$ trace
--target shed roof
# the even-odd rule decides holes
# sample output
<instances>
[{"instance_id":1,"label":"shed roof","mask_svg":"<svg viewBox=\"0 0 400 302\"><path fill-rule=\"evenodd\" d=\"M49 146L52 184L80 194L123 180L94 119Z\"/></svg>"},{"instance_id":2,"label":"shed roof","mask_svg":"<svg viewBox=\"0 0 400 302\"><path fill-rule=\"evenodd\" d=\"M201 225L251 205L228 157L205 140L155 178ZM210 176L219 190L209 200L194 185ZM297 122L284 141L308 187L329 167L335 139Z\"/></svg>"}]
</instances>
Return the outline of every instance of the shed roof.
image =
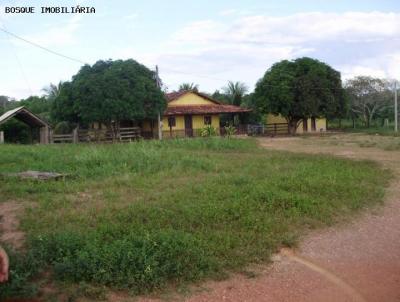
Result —
<instances>
[{"instance_id":1,"label":"shed roof","mask_svg":"<svg viewBox=\"0 0 400 302\"><path fill-rule=\"evenodd\" d=\"M22 107L18 107L9 111L5 112L4 114L0 116L0 125L4 123L10 119L14 117L22 122L26 123L27 124L32 127L49 127L49 124L45 121L36 115L31 112L23 106Z\"/></svg>"}]
</instances>

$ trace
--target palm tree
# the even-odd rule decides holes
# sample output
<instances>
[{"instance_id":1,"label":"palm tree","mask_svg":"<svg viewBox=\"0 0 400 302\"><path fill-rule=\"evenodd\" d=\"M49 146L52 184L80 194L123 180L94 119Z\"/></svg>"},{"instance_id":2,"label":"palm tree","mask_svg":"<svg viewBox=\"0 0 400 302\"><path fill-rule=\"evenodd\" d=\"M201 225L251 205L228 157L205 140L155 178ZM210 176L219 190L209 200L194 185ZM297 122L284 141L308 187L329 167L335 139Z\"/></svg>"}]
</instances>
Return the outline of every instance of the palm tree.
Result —
<instances>
[{"instance_id":1,"label":"palm tree","mask_svg":"<svg viewBox=\"0 0 400 302\"><path fill-rule=\"evenodd\" d=\"M198 85L193 83L182 83L179 87L178 91L193 91L198 92Z\"/></svg>"},{"instance_id":2,"label":"palm tree","mask_svg":"<svg viewBox=\"0 0 400 302\"><path fill-rule=\"evenodd\" d=\"M42 89L45 93L46 98L50 100L55 100L53 99L57 98L60 93L63 83L61 80L57 85L56 85L52 83L51 82L49 86Z\"/></svg>"},{"instance_id":3,"label":"palm tree","mask_svg":"<svg viewBox=\"0 0 400 302\"><path fill-rule=\"evenodd\" d=\"M229 81L227 86L223 88L224 93L228 96L229 99L231 104L238 106L240 106L242 102L243 98L248 91L248 89L247 85L241 82L237 82Z\"/></svg>"}]
</instances>

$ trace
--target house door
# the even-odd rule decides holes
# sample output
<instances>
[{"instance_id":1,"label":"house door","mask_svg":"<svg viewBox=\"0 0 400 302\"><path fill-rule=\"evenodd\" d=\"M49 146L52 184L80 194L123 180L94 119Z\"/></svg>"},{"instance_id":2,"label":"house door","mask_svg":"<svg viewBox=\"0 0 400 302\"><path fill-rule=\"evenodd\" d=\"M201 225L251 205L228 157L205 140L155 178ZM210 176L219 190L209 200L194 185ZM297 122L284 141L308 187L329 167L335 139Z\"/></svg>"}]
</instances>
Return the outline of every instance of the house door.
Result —
<instances>
[{"instance_id":1,"label":"house door","mask_svg":"<svg viewBox=\"0 0 400 302\"><path fill-rule=\"evenodd\" d=\"M186 115L184 116L185 126L185 136L193 137L193 133L192 116L190 115Z\"/></svg>"}]
</instances>

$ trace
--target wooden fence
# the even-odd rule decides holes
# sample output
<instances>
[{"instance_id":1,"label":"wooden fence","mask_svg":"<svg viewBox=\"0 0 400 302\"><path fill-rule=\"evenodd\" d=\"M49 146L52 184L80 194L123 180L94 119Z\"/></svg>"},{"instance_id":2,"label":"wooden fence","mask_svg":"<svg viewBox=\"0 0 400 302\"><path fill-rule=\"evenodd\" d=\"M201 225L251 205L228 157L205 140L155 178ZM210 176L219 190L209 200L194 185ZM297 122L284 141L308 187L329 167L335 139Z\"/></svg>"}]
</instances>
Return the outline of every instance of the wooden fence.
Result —
<instances>
[{"instance_id":1,"label":"wooden fence","mask_svg":"<svg viewBox=\"0 0 400 302\"><path fill-rule=\"evenodd\" d=\"M124 142L128 142L136 140L141 138L141 129L138 127L130 127L128 128L121 128L114 135L111 131L103 129L88 129L90 130L82 129L76 129L70 134L51 134L51 143L69 143L92 142L101 143Z\"/></svg>"},{"instance_id":2,"label":"wooden fence","mask_svg":"<svg viewBox=\"0 0 400 302\"><path fill-rule=\"evenodd\" d=\"M111 131L104 129L91 129L87 130L83 129L75 129L71 134L50 134L52 144L53 143L74 143L89 142L102 143L125 142L130 142L142 138L157 138L156 134L152 132L142 132L139 127L129 127L125 128L120 128L114 136ZM236 129L235 134L240 135L262 136L266 136L289 135L288 123L275 123L274 124L256 125L239 125ZM173 138L195 136L199 136L199 129L194 129L189 133L185 130L163 130L163 139ZM225 135L225 128L216 128L217 135Z\"/></svg>"},{"instance_id":3,"label":"wooden fence","mask_svg":"<svg viewBox=\"0 0 400 302\"><path fill-rule=\"evenodd\" d=\"M248 135L257 136L271 136L284 135L288 135L289 133L289 128L287 123L272 123L274 124L256 125L248 125L247 128L247 133Z\"/></svg>"}]
</instances>

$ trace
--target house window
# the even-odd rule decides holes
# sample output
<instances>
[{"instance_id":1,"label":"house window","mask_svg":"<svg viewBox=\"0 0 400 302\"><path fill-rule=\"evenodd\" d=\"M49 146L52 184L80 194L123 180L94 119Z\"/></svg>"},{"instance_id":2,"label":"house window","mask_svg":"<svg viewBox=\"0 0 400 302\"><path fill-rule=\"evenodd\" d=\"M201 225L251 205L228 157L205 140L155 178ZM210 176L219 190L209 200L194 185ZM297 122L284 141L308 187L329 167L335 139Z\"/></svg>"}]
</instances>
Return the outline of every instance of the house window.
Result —
<instances>
[{"instance_id":1,"label":"house window","mask_svg":"<svg viewBox=\"0 0 400 302\"><path fill-rule=\"evenodd\" d=\"M168 116L168 125L171 129L171 127L175 127L176 125L176 120L174 116L170 116L169 118Z\"/></svg>"},{"instance_id":2,"label":"house window","mask_svg":"<svg viewBox=\"0 0 400 302\"><path fill-rule=\"evenodd\" d=\"M207 125L211 125L212 119L212 117L210 116L204 116L204 124Z\"/></svg>"}]
</instances>

